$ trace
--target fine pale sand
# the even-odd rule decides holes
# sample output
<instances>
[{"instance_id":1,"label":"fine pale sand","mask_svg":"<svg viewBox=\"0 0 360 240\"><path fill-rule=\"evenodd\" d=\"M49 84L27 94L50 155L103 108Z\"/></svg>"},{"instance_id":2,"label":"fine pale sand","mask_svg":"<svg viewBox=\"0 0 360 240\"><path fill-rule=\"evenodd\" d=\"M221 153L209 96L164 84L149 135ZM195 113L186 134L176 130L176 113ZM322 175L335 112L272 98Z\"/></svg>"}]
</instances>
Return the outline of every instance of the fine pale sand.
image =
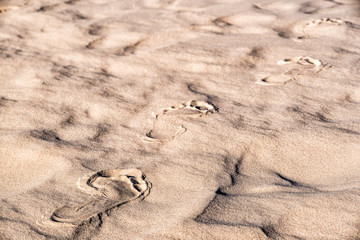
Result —
<instances>
[{"instance_id":1,"label":"fine pale sand","mask_svg":"<svg viewBox=\"0 0 360 240\"><path fill-rule=\"evenodd\" d=\"M252 1L212 0L148 0L126 1L90 0L51 1L13 0L0 3L0 240L35 239L126 239L199 239L360 240L360 2L355 0L256 0Z\"/></svg>"}]
</instances>

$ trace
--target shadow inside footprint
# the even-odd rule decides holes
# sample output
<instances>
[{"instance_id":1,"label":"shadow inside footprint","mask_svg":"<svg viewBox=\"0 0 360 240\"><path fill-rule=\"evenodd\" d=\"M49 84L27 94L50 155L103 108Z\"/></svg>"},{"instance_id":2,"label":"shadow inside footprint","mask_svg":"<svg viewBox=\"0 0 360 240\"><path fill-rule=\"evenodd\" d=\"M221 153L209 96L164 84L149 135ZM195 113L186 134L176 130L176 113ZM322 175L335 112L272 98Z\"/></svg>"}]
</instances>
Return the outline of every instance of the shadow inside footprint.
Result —
<instances>
[{"instance_id":1,"label":"shadow inside footprint","mask_svg":"<svg viewBox=\"0 0 360 240\"><path fill-rule=\"evenodd\" d=\"M83 187L80 188L85 191L85 192L94 196L93 200L86 202L67 205L59 208L54 211L51 217L52 220L57 222L78 223L115 207L123 205L139 198L145 198L150 192L151 184L145 180L145 176L139 169L116 169L114 170L109 170L101 171L91 176Z\"/></svg>"},{"instance_id":2,"label":"shadow inside footprint","mask_svg":"<svg viewBox=\"0 0 360 240\"><path fill-rule=\"evenodd\" d=\"M187 130L183 123L189 120L189 118L196 118L213 113L218 111L218 108L211 103L203 101L191 100L186 102L168 107L158 114L154 116L153 124L153 128L146 135L146 137L140 136L140 139L144 142L162 142L169 141L182 134L186 132Z\"/></svg>"}]
</instances>

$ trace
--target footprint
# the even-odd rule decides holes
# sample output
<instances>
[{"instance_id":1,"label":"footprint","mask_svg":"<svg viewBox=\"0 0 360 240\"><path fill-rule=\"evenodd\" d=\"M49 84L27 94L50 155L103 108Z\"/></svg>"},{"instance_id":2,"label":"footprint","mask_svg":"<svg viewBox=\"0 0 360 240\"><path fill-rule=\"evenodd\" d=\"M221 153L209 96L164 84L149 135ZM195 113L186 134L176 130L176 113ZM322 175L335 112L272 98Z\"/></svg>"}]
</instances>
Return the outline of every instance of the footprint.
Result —
<instances>
[{"instance_id":1,"label":"footprint","mask_svg":"<svg viewBox=\"0 0 360 240\"><path fill-rule=\"evenodd\" d=\"M144 136L138 136L144 142L164 142L169 141L182 134L187 130L183 125L179 125L177 122L181 116L190 116L200 117L213 113L218 112L218 108L211 103L204 101L193 100L189 100L189 101L172 106L164 109L158 114L153 114L154 118L153 124L153 128Z\"/></svg>"},{"instance_id":2,"label":"footprint","mask_svg":"<svg viewBox=\"0 0 360 240\"><path fill-rule=\"evenodd\" d=\"M319 19L316 19L309 22L303 23L304 24L295 25L292 31L294 34L290 33L287 35L293 35L297 36L291 39L295 41L299 41L313 37L317 37L324 36L322 37L333 36L340 37L344 35L344 32L348 29L354 28L356 29L360 28L358 24L353 23L349 21L345 21L337 18L323 18Z\"/></svg>"},{"instance_id":3,"label":"footprint","mask_svg":"<svg viewBox=\"0 0 360 240\"><path fill-rule=\"evenodd\" d=\"M322 18L309 21L304 21L296 22L285 27L273 28L278 34L278 36L298 42L302 42L303 40L312 38L316 37L332 37L341 38L350 37L345 32L353 29L360 30L360 25L349 21L345 21L337 18Z\"/></svg>"},{"instance_id":4,"label":"footprint","mask_svg":"<svg viewBox=\"0 0 360 240\"><path fill-rule=\"evenodd\" d=\"M100 171L86 179L86 183L81 183L81 178L77 184L80 189L93 196L93 200L86 202L78 203L61 207L55 210L50 219L57 222L71 223L75 224L90 218L98 214L112 209L112 208L126 204L140 198L145 198L150 192L151 184L145 180L145 176L139 169L117 169L113 170L108 170Z\"/></svg>"},{"instance_id":5,"label":"footprint","mask_svg":"<svg viewBox=\"0 0 360 240\"><path fill-rule=\"evenodd\" d=\"M338 29L331 31L332 29L331 28L335 26L345 26L346 22L340 19L322 18L321 19L317 19L307 23L302 27L303 36L298 37L298 39L310 38L310 36L314 36L325 35L325 36L330 35L334 35L341 34Z\"/></svg>"},{"instance_id":6,"label":"footprint","mask_svg":"<svg viewBox=\"0 0 360 240\"><path fill-rule=\"evenodd\" d=\"M319 60L309 57L304 57L302 56L293 58L281 60L277 62L277 65L297 64L296 67L292 66L284 72L277 74L270 75L255 82L257 84L269 86L279 86L284 85L296 79L300 76L311 70L312 71L319 72L325 67L331 67L324 64ZM297 68L300 64L301 68Z\"/></svg>"}]
</instances>

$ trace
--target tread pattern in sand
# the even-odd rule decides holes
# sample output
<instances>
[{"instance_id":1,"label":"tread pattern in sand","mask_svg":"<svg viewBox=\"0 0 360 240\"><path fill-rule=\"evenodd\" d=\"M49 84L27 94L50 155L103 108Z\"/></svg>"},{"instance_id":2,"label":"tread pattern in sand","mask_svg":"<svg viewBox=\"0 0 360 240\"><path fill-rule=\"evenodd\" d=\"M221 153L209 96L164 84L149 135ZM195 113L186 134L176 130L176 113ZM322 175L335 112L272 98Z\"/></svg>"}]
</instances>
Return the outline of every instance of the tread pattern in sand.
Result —
<instances>
[{"instance_id":1,"label":"tread pattern in sand","mask_svg":"<svg viewBox=\"0 0 360 240\"><path fill-rule=\"evenodd\" d=\"M200 117L213 113L218 112L218 108L210 102L194 100L189 100L189 101L174 105L163 110L158 114L153 114L154 118L153 122L153 128L144 136L138 136L144 142L165 142L169 141L182 134L187 130L183 125L179 125L175 126L173 124L169 124L172 126L165 126L170 122L176 122L177 118L182 115ZM174 115L167 119L165 119L164 115L169 115L176 112L180 115L175 114L175 119L170 119L174 117ZM189 109L189 113L183 112Z\"/></svg>"},{"instance_id":2,"label":"tread pattern in sand","mask_svg":"<svg viewBox=\"0 0 360 240\"><path fill-rule=\"evenodd\" d=\"M140 198L145 198L150 193L151 183L145 180L145 176L139 169L115 169L113 170L108 170L100 171L91 176L87 179L85 184L82 184L80 178L77 184L79 188L88 194L92 195L94 199L90 201L68 205L59 208L54 211L51 217L52 220L57 222L76 223L92 218L98 214L112 209L112 208L126 204Z\"/></svg>"}]
</instances>

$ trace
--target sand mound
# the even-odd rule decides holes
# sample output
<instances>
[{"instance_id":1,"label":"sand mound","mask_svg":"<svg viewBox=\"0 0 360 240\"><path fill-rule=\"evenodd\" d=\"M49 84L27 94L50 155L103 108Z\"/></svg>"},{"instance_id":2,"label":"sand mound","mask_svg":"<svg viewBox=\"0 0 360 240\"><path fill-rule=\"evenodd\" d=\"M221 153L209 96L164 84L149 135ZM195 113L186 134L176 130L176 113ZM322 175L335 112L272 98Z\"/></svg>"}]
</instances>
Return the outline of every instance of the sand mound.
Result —
<instances>
[{"instance_id":1,"label":"sand mound","mask_svg":"<svg viewBox=\"0 0 360 240\"><path fill-rule=\"evenodd\" d=\"M3 197L10 197L26 191L42 184L52 177L61 175L62 172L66 172L71 165L57 152L40 145L29 142L26 138L7 136L2 136L0 139L0 154L1 164L0 173L1 177L0 194Z\"/></svg>"}]
</instances>

